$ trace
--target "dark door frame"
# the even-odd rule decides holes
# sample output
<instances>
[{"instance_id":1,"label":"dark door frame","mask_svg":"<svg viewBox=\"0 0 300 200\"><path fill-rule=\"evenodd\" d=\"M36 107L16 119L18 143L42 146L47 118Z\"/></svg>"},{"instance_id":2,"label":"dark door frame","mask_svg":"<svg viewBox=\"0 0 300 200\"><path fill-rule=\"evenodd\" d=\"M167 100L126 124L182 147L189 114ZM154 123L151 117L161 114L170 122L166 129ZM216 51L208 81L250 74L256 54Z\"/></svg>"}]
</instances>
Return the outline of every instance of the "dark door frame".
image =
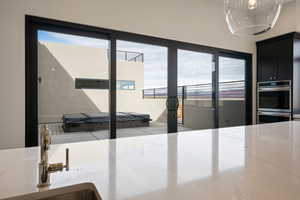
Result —
<instances>
[{"instance_id":1,"label":"dark door frame","mask_svg":"<svg viewBox=\"0 0 300 200\"><path fill-rule=\"evenodd\" d=\"M117 68L116 63L116 40L122 40L143 43L167 47L168 49L168 100L177 96L177 49L185 49L211 53L215 55L219 55L224 54L245 59L247 64L246 75L246 121L247 125L252 124L252 54L245 53L218 48L184 42L138 34L91 26L33 16L26 15L25 20L25 96L25 147L38 146L38 92L37 85L38 71L37 48L37 30L41 29L43 30L70 34L97 38L110 40L110 106L110 139L116 139L116 72ZM177 117L176 113L168 112L168 133L177 132ZM175 109L169 109L173 111Z\"/></svg>"},{"instance_id":2,"label":"dark door frame","mask_svg":"<svg viewBox=\"0 0 300 200\"><path fill-rule=\"evenodd\" d=\"M246 125L252 125L252 112L253 114L252 107L252 96L253 98L252 91L252 82L253 84L252 75L252 55L250 56L243 56L230 53L226 52L219 52L217 56L217 61L218 65L217 70L217 76L219 80L219 58L222 57L238 59L241 59L246 61L245 66L245 103L246 109L245 107L246 114L245 112ZM218 108L217 109L218 111L219 107L219 97L217 97L216 102ZM217 86L217 92L219 92L219 86ZM219 127L219 122L218 125Z\"/></svg>"}]
</instances>

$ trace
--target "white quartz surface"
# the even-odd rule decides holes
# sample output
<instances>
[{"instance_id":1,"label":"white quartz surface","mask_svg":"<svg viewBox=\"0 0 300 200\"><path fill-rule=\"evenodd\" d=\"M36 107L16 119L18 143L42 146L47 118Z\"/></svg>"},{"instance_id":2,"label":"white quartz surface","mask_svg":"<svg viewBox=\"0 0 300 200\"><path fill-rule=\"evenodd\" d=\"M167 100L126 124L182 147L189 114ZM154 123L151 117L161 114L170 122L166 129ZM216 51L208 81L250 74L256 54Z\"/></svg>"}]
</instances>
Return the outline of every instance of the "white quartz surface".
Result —
<instances>
[{"instance_id":1,"label":"white quartz surface","mask_svg":"<svg viewBox=\"0 0 300 200\"><path fill-rule=\"evenodd\" d=\"M146 136L108 140L56 145L52 145L49 153L51 162L59 162L65 159L65 148L70 148L70 171L51 174L51 186L46 190L79 183L88 182L94 183L103 199L112 200L116 199L175 200L183 199L196 200L202 199L211 200L291 200L300 199L300 121L269 124L211 130L184 132L173 134ZM39 153L39 148L0 150L0 199L39 191L37 187L37 180Z\"/></svg>"}]
</instances>

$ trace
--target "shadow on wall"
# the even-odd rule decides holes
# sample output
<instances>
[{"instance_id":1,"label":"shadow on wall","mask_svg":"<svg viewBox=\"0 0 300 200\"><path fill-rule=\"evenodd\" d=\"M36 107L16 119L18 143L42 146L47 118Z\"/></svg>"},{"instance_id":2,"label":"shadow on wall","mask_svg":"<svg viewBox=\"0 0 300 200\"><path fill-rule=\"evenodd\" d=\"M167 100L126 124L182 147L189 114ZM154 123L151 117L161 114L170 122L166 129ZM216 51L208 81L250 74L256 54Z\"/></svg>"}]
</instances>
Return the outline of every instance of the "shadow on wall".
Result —
<instances>
[{"instance_id":1,"label":"shadow on wall","mask_svg":"<svg viewBox=\"0 0 300 200\"><path fill-rule=\"evenodd\" d=\"M38 50L38 72L40 80L38 87L38 101L39 123L57 122L61 122L63 114L77 113L88 112L100 112L100 110L91 100L81 89L75 89L75 81L72 77L51 53L45 45L39 43Z\"/></svg>"}]
</instances>

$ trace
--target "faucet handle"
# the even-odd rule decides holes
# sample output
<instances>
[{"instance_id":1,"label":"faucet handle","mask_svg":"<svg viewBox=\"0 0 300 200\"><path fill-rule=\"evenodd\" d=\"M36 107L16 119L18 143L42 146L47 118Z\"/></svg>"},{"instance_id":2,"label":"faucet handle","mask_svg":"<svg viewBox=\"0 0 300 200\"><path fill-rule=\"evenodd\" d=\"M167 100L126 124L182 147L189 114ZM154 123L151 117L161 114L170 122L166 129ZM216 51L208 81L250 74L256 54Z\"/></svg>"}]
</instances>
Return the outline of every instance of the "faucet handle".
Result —
<instances>
[{"instance_id":1,"label":"faucet handle","mask_svg":"<svg viewBox=\"0 0 300 200\"><path fill-rule=\"evenodd\" d=\"M58 171L62 171L64 167L63 164L64 163L56 163L52 164L49 164L48 171L49 173L53 173Z\"/></svg>"},{"instance_id":2,"label":"faucet handle","mask_svg":"<svg viewBox=\"0 0 300 200\"><path fill-rule=\"evenodd\" d=\"M52 173L59 171L63 171L64 167L66 170L67 171L69 171L69 150L70 149L66 148L66 163L64 166L63 163L59 163L49 164L48 170L51 174Z\"/></svg>"},{"instance_id":3,"label":"faucet handle","mask_svg":"<svg viewBox=\"0 0 300 200\"><path fill-rule=\"evenodd\" d=\"M65 171L69 171L69 148L66 148L66 165L65 163L64 168L67 170Z\"/></svg>"}]
</instances>

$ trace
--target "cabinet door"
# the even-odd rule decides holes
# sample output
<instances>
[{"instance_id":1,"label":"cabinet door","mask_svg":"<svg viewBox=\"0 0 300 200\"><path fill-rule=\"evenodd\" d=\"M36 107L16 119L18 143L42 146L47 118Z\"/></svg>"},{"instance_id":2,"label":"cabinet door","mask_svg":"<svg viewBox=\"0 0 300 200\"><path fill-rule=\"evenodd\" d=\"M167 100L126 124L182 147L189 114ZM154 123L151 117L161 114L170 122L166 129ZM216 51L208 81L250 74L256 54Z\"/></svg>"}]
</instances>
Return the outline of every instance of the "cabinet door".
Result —
<instances>
[{"instance_id":1,"label":"cabinet door","mask_svg":"<svg viewBox=\"0 0 300 200\"><path fill-rule=\"evenodd\" d=\"M277 42L276 43L276 49L277 61L277 65L276 80L290 80L292 79L293 55L293 40L291 39L285 39Z\"/></svg>"},{"instance_id":2,"label":"cabinet door","mask_svg":"<svg viewBox=\"0 0 300 200\"><path fill-rule=\"evenodd\" d=\"M260 46L258 46L258 52L257 50L258 56L258 81L260 82L267 81L271 81L275 79L277 71L277 60L276 55L274 52L274 46L276 46L272 43L270 43Z\"/></svg>"}]
</instances>

